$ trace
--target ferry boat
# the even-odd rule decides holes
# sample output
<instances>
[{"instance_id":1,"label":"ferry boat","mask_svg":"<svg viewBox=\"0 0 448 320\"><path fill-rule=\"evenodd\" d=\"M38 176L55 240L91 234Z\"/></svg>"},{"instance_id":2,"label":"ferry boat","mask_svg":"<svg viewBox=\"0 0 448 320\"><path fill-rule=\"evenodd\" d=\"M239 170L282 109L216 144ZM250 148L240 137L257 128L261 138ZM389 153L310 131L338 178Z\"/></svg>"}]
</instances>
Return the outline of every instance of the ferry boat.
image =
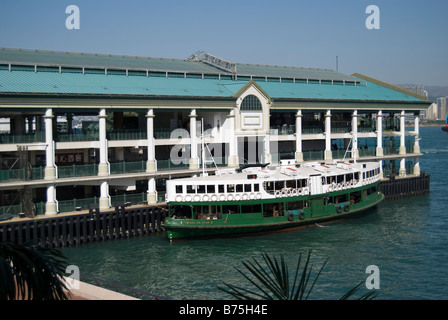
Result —
<instances>
[{"instance_id":1,"label":"ferry boat","mask_svg":"<svg viewBox=\"0 0 448 320\"><path fill-rule=\"evenodd\" d=\"M292 161L281 161L279 166L250 167L240 170L217 170L214 175L204 175L195 177L175 179L167 181L167 191L166 198L169 214L164 223L164 228L170 240L193 238L202 238L232 236L271 232L297 228L351 216L374 206L383 200L384 196L378 189L380 178L380 164L376 162L360 163L347 163L343 162L330 164L308 163L297 165Z\"/></svg>"}]
</instances>

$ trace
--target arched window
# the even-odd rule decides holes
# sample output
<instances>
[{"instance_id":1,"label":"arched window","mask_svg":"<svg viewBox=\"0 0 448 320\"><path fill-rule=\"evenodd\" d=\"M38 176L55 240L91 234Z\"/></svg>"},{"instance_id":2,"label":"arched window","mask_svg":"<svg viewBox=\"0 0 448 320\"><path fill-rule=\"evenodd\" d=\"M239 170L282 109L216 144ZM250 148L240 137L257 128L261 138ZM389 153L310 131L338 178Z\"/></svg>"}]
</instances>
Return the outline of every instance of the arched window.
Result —
<instances>
[{"instance_id":1,"label":"arched window","mask_svg":"<svg viewBox=\"0 0 448 320\"><path fill-rule=\"evenodd\" d=\"M245 111L260 111L262 110L262 106L260 100L254 95L247 95L243 100L241 104L240 110Z\"/></svg>"}]
</instances>

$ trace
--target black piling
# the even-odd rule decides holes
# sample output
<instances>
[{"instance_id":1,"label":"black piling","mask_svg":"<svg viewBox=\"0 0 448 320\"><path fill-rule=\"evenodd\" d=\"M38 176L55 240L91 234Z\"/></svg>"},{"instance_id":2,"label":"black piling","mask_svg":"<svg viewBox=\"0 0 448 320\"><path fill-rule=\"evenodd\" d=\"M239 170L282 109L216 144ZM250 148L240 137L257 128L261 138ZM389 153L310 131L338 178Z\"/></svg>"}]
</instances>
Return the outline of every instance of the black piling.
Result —
<instances>
[{"instance_id":1,"label":"black piling","mask_svg":"<svg viewBox=\"0 0 448 320\"><path fill-rule=\"evenodd\" d=\"M91 206L88 213L79 213L60 215L52 217L40 217L35 219L13 220L2 222L0 224L0 240L3 242L9 242L19 244L32 243L39 247L66 247L123 238L143 236L163 231L162 224L166 216L165 206L155 207L146 206L138 207L127 207L122 203L115 205L114 211L101 212L97 206Z\"/></svg>"},{"instance_id":2,"label":"black piling","mask_svg":"<svg viewBox=\"0 0 448 320\"><path fill-rule=\"evenodd\" d=\"M413 177L399 178L392 176L387 180L381 181L379 187L385 196L385 200L394 200L411 197L422 195L426 193L430 192L430 175L423 172L419 176Z\"/></svg>"}]
</instances>

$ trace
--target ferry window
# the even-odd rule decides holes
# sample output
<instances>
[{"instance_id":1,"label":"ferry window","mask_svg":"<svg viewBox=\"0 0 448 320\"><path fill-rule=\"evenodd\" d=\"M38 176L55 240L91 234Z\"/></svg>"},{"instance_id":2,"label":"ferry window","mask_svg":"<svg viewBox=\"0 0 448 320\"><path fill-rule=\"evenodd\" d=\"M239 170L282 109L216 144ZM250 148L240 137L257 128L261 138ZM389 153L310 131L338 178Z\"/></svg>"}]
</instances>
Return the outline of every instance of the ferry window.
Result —
<instances>
[{"instance_id":1,"label":"ferry window","mask_svg":"<svg viewBox=\"0 0 448 320\"><path fill-rule=\"evenodd\" d=\"M336 196L335 199L335 203L337 204L345 202L349 201L348 200L348 195L346 194L342 194L344 195Z\"/></svg>"},{"instance_id":2,"label":"ferry window","mask_svg":"<svg viewBox=\"0 0 448 320\"><path fill-rule=\"evenodd\" d=\"M259 204L257 205L242 205L241 208L241 213L257 213L261 212L261 205Z\"/></svg>"},{"instance_id":3,"label":"ferry window","mask_svg":"<svg viewBox=\"0 0 448 320\"><path fill-rule=\"evenodd\" d=\"M264 189L269 193L273 193L274 189L274 183L270 181L266 181L268 182L264 182Z\"/></svg>"},{"instance_id":4,"label":"ferry window","mask_svg":"<svg viewBox=\"0 0 448 320\"><path fill-rule=\"evenodd\" d=\"M352 181L353 179L353 173L350 173L349 175L348 173L346 177L347 181Z\"/></svg>"},{"instance_id":5,"label":"ferry window","mask_svg":"<svg viewBox=\"0 0 448 320\"><path fill-rule=\"evenodd\" d=\"M251 192L252 190L251 191L252 187L251 189L251 184L245 184L244 187L244 192Z\"/></svg>"},{"instance_id":6,"label":"ferry window","mask_svg":"<svg viewBox=\"0 0 448 320\"><path fill-rule=\"evenodd\" d=\"M307 186L307 181L306 179L303 179L299 180L300 186L298 187L302 188Z\"/></svg>"},{"instance_id":7,"label":"ferry window","mask_svg":"<svg viewBox=\"0 0 448 320\"><path fill-rule=\"evenodd\" d=\"M366 177L366 175L364 171L363 173L363 179L367 178Z\"/></svg>"},{"instance_id":8,"label":"ferry window","mask_svg":"<svg viewBox=\"0 0 448 320\"><path fill-rule=\"evenodd\" d=\"M195 193L195 186L191 185L187 185L187 193Z\"/></svg>"},{"instance_id":9,"label":"ferry window","mask_svg":"<svg viewBox=\"0 0 448 320\"><path fill-rule=\"evenodd\" d=\"M198 186L197 187L197 193L205 193L205 185L200 185Z\"/></svg>"},{"instance_id":10,"label":"ferry window","mask_svg":"<svg viewBox=\"0 0 448 320\"><path fill-rule=\"evenodd\" d=\"M237 205L223 205L222 208L222 213L225 214L231 214L240 213L239 208L241 207Z\"/></svg>"},{"instance_id":11,"label":"ferry window","mask_svg":"<svg viewBox=\"0 0 448 320\"><path fill-rule=\"evenodd\" d=\"M359 192L354 192L350 194L350 203L353 204L361 202L361 191L357 191Z\"/></svg>"},{"instance_id":12,"label":"ferry window","mask_svg":"<svg viewBox=\"0 0 448 320\"><path fill-rule=\"evenodd\" d=\"M275 184L275 190L282 190L280 189L284 188L284 181L277 181L273 184Z\"/></svg>"},{"instance_id":13,"label":"ferry window","mask_svg":"<svg viewBox=\"0 0 448 320\"><path fill-rule=\"evenodd\" d=\"M236 184L236 192L243 192L243 185L242 184L238 184L237 186Z\"/></svg>"},{"instance_id":14,"label":"ferry window","mask_svg":"<svg viewBox=\"0 0 448 320\"><path fill-rule=\"evenodd\" d=\"M294 180L287 180L286 183L286 187L289 188L296 188L296 181Z\"/></svg>"},{"instance_id":15,"label":"ferry window","mask_svg":"<svg viewBox=\"0 0 448 320\"><path fill-rule=\"evenodd\" d=\"M283 204L284 203L266 203L264 204L263 205L263 216L266 217L273 217L282 216L284 215Z\"/></svg>"},{"instance_id":16,"label":"ferry window","mask_svg":"<svg viewBox=\"0 0 448 320\"><path fill-rule=\"evenodd\" d=\"M231 184L227 185L227 192L235 192L235 186L234 184Z\"/></svg>"},{"instance_id":17,"label":"ferry window","mask_svg":"<svg viewBox=\"0 0 448 320\"><path fill-rule=\"evenodd\" d=\"M224 187L224 185L218 185L218 192L220 193L224 193L225 192Z\"/></svg>"},{"instance_id":18,"label":"ferry window","mask_svg":"<svg viewBox=\"0 0 448 320\"><path fill-rule=\"evenodd\" d=\"M339 175L335 178L337 178L337 181L335 182L339 183L343 183L344 181L344 175Z\"/></svg>"},{"instance_id":19,"label":"ferry window","mask_svg":"<svg viewBox=\"0 0 448 320\"><path fill-rule=\"evenodd\" d=\"M359 180L359 172L355 172L354 174L354 178L355 180Z\"/></svg>"},{"instance_id":20,"label":"ferry window","mask_svg":"<svg viewBox=\"0 0 448 320\"><path fill-rule=\"evenodd\" d=\"M258 192L259 190L259 184L254 184L254 192Z\"/></svg>"},{"instance_id":21,"label":"ferry window","mask_svg":"<svg viewBox=\"0 0 448 320\"><path fill-rule=\"evenodd\" d=\"M176 193L183 193L183 186L181 185L176 185L176 188L175 186Z\"/></svg>"},{"instance_id":22,"label":"ferry window","mask_svg":"<svg viewBox=\"0 0 448 320\"><path fill-rule=\"evenodd\" d=\"M215 193L215 185L207 185L207 193Z\"/></svg>"}]
</instances>

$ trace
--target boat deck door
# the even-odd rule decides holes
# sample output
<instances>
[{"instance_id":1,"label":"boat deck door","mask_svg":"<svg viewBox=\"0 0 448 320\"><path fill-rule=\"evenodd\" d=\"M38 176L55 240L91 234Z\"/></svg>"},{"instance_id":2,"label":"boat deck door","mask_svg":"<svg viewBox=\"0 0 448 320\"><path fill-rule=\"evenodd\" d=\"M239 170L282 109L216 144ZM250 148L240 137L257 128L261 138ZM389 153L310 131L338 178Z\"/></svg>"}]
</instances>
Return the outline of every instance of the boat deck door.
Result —
<instances>
[{"instance_id":1,"label":"boat deck door","mask_svg":"<svg viewBox=\"0 0 448 320\"><path fill-rule=\"evenodd\" d=\"M318 194L322 193L322 180L321 175L311 175L310 178L310 191L311 195Z\"/></svg>"}]
</instances>

